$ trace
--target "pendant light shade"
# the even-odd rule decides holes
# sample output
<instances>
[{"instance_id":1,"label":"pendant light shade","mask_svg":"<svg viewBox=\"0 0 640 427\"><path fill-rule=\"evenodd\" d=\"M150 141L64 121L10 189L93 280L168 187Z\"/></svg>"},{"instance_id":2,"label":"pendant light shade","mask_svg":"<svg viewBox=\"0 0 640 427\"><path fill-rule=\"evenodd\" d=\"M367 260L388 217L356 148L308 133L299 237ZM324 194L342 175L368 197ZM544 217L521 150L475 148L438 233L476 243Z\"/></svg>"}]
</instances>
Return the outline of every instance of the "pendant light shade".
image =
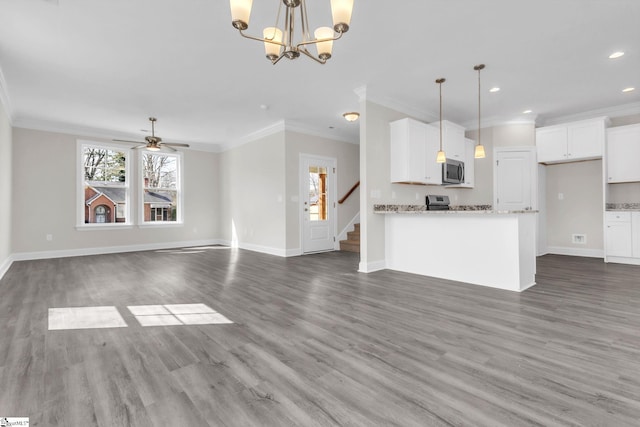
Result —
<instances>
[{"instance_id":1,"label":"pendant light shade","mask_svg":"<svg viewBox=\"0 0 640 427\"><path fill-rule=\"evenodd\" d=\"M444 78L440 78L435 81L439 86L439 90L440 96L439 94L440 104L440 123L439 121L440 127L439 150L437 154L436 161L438 163L446 163L446 156L442 146L442 135L443 131L442 126L442 84L447 80Z\"/></svg>"},{"instance_id":2,"label":"pendant light shade","mask_svg":"<svg viewBox=\"0 0 640 427\"><path fill-rule=\"evenodd\" d=\"M243 30L248 28L249 20L251 12L253 0L230 0L230 4L232 19L232 25L238 29Z\"/></svg>"},{"instance_id":3,"label":"pendant light shade","mask_svg":"<svg viewBox=\"0 0 640 427\"><path fill-rule=\"evenodd\" d=\"M486 154L483 146L481 143L481 93L480 74L481 70L485 68L485 64L481 64L474 66L474 70L478 71L478 135L477 137L478 143L475 148L474 158L478 159L479 158L485 158Z\"/></svg>"}]
</instances>

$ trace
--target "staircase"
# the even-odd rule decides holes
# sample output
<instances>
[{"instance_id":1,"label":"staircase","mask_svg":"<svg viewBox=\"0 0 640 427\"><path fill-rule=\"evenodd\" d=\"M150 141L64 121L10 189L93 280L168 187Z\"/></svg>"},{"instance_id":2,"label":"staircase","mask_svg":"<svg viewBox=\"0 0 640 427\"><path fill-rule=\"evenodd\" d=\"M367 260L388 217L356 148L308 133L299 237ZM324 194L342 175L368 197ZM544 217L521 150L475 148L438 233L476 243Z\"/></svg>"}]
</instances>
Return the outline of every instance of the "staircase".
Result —
<instances>
[{"instance_id":1,"label":"staircase","mask_svg":"<svg viewBox=\"0 0 640 427\"><path fill-rule=\"evenodd\" d=\"M360 224L358 223L354 225L354 231L347 232L347 240L340 240L340 250L342 251L355 252L360 253Z\"/></svg>"}]
</instances>

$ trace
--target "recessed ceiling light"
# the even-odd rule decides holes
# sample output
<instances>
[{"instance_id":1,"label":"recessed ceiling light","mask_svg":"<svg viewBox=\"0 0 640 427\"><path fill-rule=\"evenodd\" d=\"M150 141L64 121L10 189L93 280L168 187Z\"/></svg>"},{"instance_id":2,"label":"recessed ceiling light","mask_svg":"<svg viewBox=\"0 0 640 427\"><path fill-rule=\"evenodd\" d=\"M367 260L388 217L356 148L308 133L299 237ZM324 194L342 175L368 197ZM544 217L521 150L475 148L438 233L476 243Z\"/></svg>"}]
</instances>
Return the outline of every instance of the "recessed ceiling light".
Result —
<instances>
[{"instance_id":1,"label":"recessed ceiling light","mask_svg":"<svg viewBox=\"0 0 640 427\"><path fill-rule=\"evenodd\" d=\"M500 91L500 88L498 87L494 87L490 89L489 92L494 93Z\"/></svg>"},{"instance_id":2,"label":"recessed ceiling light","mask_svg":"<svg viewBox=\"0 0 640 427\"><path fill-rule=\"evenodd\" d=\"M625 53L621 51L616 51L618 52L613 52L613 53L609 55L609 59L614 59L622 57Z\"/></svg>"},{"instance_id":3,"label":"recessed ceiling light","mask_svg":"<svg viewBox=\"0 0 640 427\"><path fill-rule=\"evenodd\" d=\"M521 113L525 114L529 114L532 113L532 110L528 109L526 110L525 110Z\"/></svg>"},{"instance_id":4,"label":"recessed ceiling light","mask_svg":"<svg viewBox=\"0 0 640 427\"><path fill-rule=\"evenodd\" d=\"M622 92L625 93L631 92L635 90L635 88L633 87L628 87L624 89L623 88Z\"/></svg>"}]
</instances>

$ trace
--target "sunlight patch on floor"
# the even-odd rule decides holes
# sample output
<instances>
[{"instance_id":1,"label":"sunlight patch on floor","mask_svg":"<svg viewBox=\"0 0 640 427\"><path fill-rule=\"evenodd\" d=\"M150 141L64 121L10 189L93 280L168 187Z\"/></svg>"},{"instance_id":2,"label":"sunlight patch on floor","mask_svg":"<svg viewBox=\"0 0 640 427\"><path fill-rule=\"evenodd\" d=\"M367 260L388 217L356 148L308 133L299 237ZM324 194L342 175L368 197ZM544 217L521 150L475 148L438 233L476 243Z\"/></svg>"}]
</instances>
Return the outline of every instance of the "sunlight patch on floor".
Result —
<instances>
[{"instance_id":1,"label":"sunlight patch on floor","mask_svg":"<svg viewBox=\"0 0 640 427\"><path fill-rule=\"evenodd\" d=\"M127 307L142 326L184 325L226 324L234 323L223 315L204 304L171 304L167 305L154 305L132 306Z\"/></svg>"},{"instance_id":2,"label":"sunlight patch on floor","mask_svg":"<svg viewBox=\"0 0 640 427\"><path fill-rule=\"evenodd\" d=\"M56 308L49 308L48 313L48 330L88 329L105 328L119 328L128 326L115 306L103 306L101 307L78 307Z\"/></svg>"}]
</instances>

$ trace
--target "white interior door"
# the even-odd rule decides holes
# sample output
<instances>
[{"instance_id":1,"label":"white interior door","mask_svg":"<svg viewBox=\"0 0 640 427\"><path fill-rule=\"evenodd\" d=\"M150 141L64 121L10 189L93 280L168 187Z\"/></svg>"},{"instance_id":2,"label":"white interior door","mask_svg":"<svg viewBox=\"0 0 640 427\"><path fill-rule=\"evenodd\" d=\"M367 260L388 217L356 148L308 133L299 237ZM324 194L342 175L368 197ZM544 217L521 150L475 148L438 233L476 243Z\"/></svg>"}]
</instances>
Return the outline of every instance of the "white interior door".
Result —
<instances>
[{"instance_id":1,"label":"white interior door","mask_svg":"<svg viewBox=\"0 0 640 427\"><path fill-rule=\"evenodd\" d=\"M335 177L336 159L301 155L301 204L302 219L301 223L302 247L303 253L307 253L323 251L334 250L335 240L336 215L337 211L336 206Z\"/></svg>"},{"instance_id":2,"label":"white interior door","mask_svg":"<svg viewBox=\"0 0 640 427\"><path fill-rule=\"evenodd\" d=\"M536 178L537 174L535 151L535 147L524 147L520 148L496 148L494 155L495 160L494 169L494 205L496 210L531 210L536 208L536 195L535 190L537 186Z\"/></svg>"}]
</instances>

